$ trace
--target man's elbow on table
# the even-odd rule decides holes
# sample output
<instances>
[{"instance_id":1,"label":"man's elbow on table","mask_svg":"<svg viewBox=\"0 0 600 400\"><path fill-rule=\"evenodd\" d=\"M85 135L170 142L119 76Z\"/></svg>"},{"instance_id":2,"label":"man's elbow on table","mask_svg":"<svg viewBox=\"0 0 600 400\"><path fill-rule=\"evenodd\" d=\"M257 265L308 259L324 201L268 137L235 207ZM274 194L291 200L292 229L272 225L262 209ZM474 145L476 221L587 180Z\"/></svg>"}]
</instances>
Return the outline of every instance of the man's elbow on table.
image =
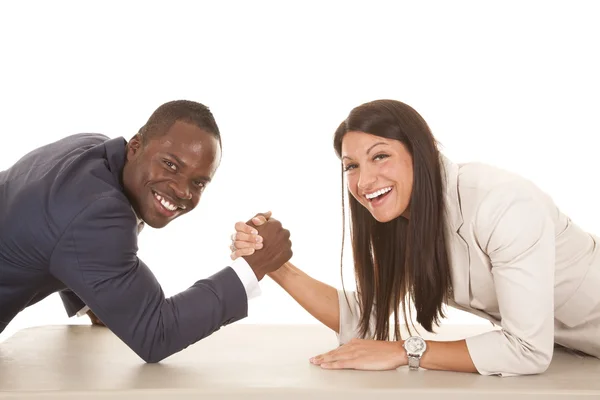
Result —
<instances>
[{"instance_id":1,"label":"man's elbow on table","mask_svg":"<svg viewBox=\"0 0 600 400\"><path fill-rule=\"evenodd\" d=\"M170 340L162 335L162 337L150 345L144 346L139 346L138 348L132 347L130 348L146 363L151 364L158 363L171 356L185 349L188 345L180 346L173 346Z\"/></svg>"}]
</instances>

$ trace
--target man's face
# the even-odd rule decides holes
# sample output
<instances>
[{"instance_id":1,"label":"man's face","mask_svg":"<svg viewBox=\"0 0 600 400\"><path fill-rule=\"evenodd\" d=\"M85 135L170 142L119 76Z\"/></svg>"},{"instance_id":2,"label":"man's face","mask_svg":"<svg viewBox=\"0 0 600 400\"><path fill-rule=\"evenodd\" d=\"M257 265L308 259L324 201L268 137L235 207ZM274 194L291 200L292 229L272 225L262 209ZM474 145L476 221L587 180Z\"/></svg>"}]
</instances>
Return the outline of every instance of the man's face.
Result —
<instances>
[{"instance_id":1,"label":"man's face","mask_svg":"<svg viewBox=\"0 0 600 400\"><path fill-rule=\"evenodd\" d=\"M213 134L204 131L193 124L178 121L163 135L152 138L144 145L137 134L127 145L127 160L123 173L123 182L125 191L138 215L145 223L154 228L162 228L174 219L194 209L199 201L204 189L216 172L221 156L221 151L218 140Z\"/></svg>"}]
</instances>

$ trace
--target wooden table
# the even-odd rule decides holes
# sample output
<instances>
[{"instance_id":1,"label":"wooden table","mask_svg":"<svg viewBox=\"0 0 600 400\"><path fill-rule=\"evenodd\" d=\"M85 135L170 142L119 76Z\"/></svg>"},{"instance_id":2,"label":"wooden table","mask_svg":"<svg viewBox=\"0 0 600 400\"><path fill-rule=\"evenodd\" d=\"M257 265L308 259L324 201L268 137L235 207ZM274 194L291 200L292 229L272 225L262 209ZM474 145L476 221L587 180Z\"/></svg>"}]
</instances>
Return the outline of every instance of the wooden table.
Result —
<instances>
[{"instance_id":1,"label":"wooden table","mask_svg":"<svg viewBox=\"0 0 600 400\"><path fill-rule=\"evenodd\" d=\"M336 335L321 325L280 326L276 325L251 325L239 323L225 327L211 336L157 364L146 364L106 328L72 325L29 328L18 332L0 345L0 399L66 399L87 397L91 399L154 399L163 398L188 399L299 399L303 398L376 400L383 399L444 399L510 399L538 398L551 399L585 397L600 398L600 360L558 350L548 371L542 375L506 378L488 377L472 374L422 370L415 372L403 367L393 371L370 372L349 370L333 371L323 370L309 363L310 357L337 347ZM490 326L445 325L436 339L449 340L488 330Z\"/></svg>"}]
</instances>

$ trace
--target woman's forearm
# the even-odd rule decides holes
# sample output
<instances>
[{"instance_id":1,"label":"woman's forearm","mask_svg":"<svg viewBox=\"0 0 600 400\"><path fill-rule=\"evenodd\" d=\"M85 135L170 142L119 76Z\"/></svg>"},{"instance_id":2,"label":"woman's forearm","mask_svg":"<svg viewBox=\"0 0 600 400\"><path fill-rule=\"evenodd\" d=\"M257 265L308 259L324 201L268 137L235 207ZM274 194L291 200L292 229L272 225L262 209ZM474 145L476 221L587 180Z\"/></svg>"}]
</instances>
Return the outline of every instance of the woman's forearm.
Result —
<instances>
[{"instance_id":1,"label":"woman's forearm","mask_svg":"<svg viewBox=\"0 0 600 400\"><path fill-rule=\"evenodd\" d=\"M289 262L287 262L278 270L269 274L268 275L278 284L307 311L326 326L338 333L339 329L339 322L340 316L337 289L311 277L299 269Z\"/></svg>"},{"instance_id":2,"label":"woman's forearm","mask_svg":"<svg viewBox=\"0 0 600 400\"><path fill-rule=\"evenodd\" d=\"M464 372L471 372L476 373L477 371L471 358L465 340L451 341L446 342L436 341L427 341L427 349L421 359L420 365L425 369Z\"/></svg>"}]
</instances>

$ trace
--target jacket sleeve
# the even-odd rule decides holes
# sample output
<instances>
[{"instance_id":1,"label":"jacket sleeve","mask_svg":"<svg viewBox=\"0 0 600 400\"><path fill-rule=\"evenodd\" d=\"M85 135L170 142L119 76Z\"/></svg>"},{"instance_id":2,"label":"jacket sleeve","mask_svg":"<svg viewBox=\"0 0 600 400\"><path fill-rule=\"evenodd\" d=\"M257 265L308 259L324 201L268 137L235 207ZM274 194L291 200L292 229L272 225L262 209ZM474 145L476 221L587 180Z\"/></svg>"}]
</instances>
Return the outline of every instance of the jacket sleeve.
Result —
<instances>
[{"instance_id":1,"label":"jacket sleeve","mask_svg":"<svg viewBox=\"0 0 600 400\"><path fill-rule=\"evenodd\" d=\"M129 205L119 198L103 197L94 201L74 219L57 244L51 259L51 272L93 311L102 322L146 362L157 362L181 350L218 330L222 326L247 317L247 299L244 286L232 268L226 267L209 278L200 280L184 291L166 299L161 287L148 267L137 256L137 242L136 221Z\"/></svg>"},{"instance_id":2,"label":"jacket sleeve","mask_svg":"<svg viewBox=\"0 0 600 400\"><path fill-rule=\"evenodd\" d=\"M547 369L552 359L554 344L554 284L555 242L554 225L549 216L549 211L525 183L523 187L499 188L490 192L481 204L475 222L475 232L480 247L489 256L501 320L501 329L465 339L468 349L477 371L483 375L513 376L542 373Z\"/></svg>"},{"instance_id":3,"label":"jacket sleeve","mask_svg":"<svg viewBox=\"0 0 600 400\"><path fill-rule=\"evenodd\" d=\"M70 289L66 289L59 292L60 297L66 312L69 317L76 315L80 311L86 307L82 300L74 293Z\"/></svg>"}]
</instances>

